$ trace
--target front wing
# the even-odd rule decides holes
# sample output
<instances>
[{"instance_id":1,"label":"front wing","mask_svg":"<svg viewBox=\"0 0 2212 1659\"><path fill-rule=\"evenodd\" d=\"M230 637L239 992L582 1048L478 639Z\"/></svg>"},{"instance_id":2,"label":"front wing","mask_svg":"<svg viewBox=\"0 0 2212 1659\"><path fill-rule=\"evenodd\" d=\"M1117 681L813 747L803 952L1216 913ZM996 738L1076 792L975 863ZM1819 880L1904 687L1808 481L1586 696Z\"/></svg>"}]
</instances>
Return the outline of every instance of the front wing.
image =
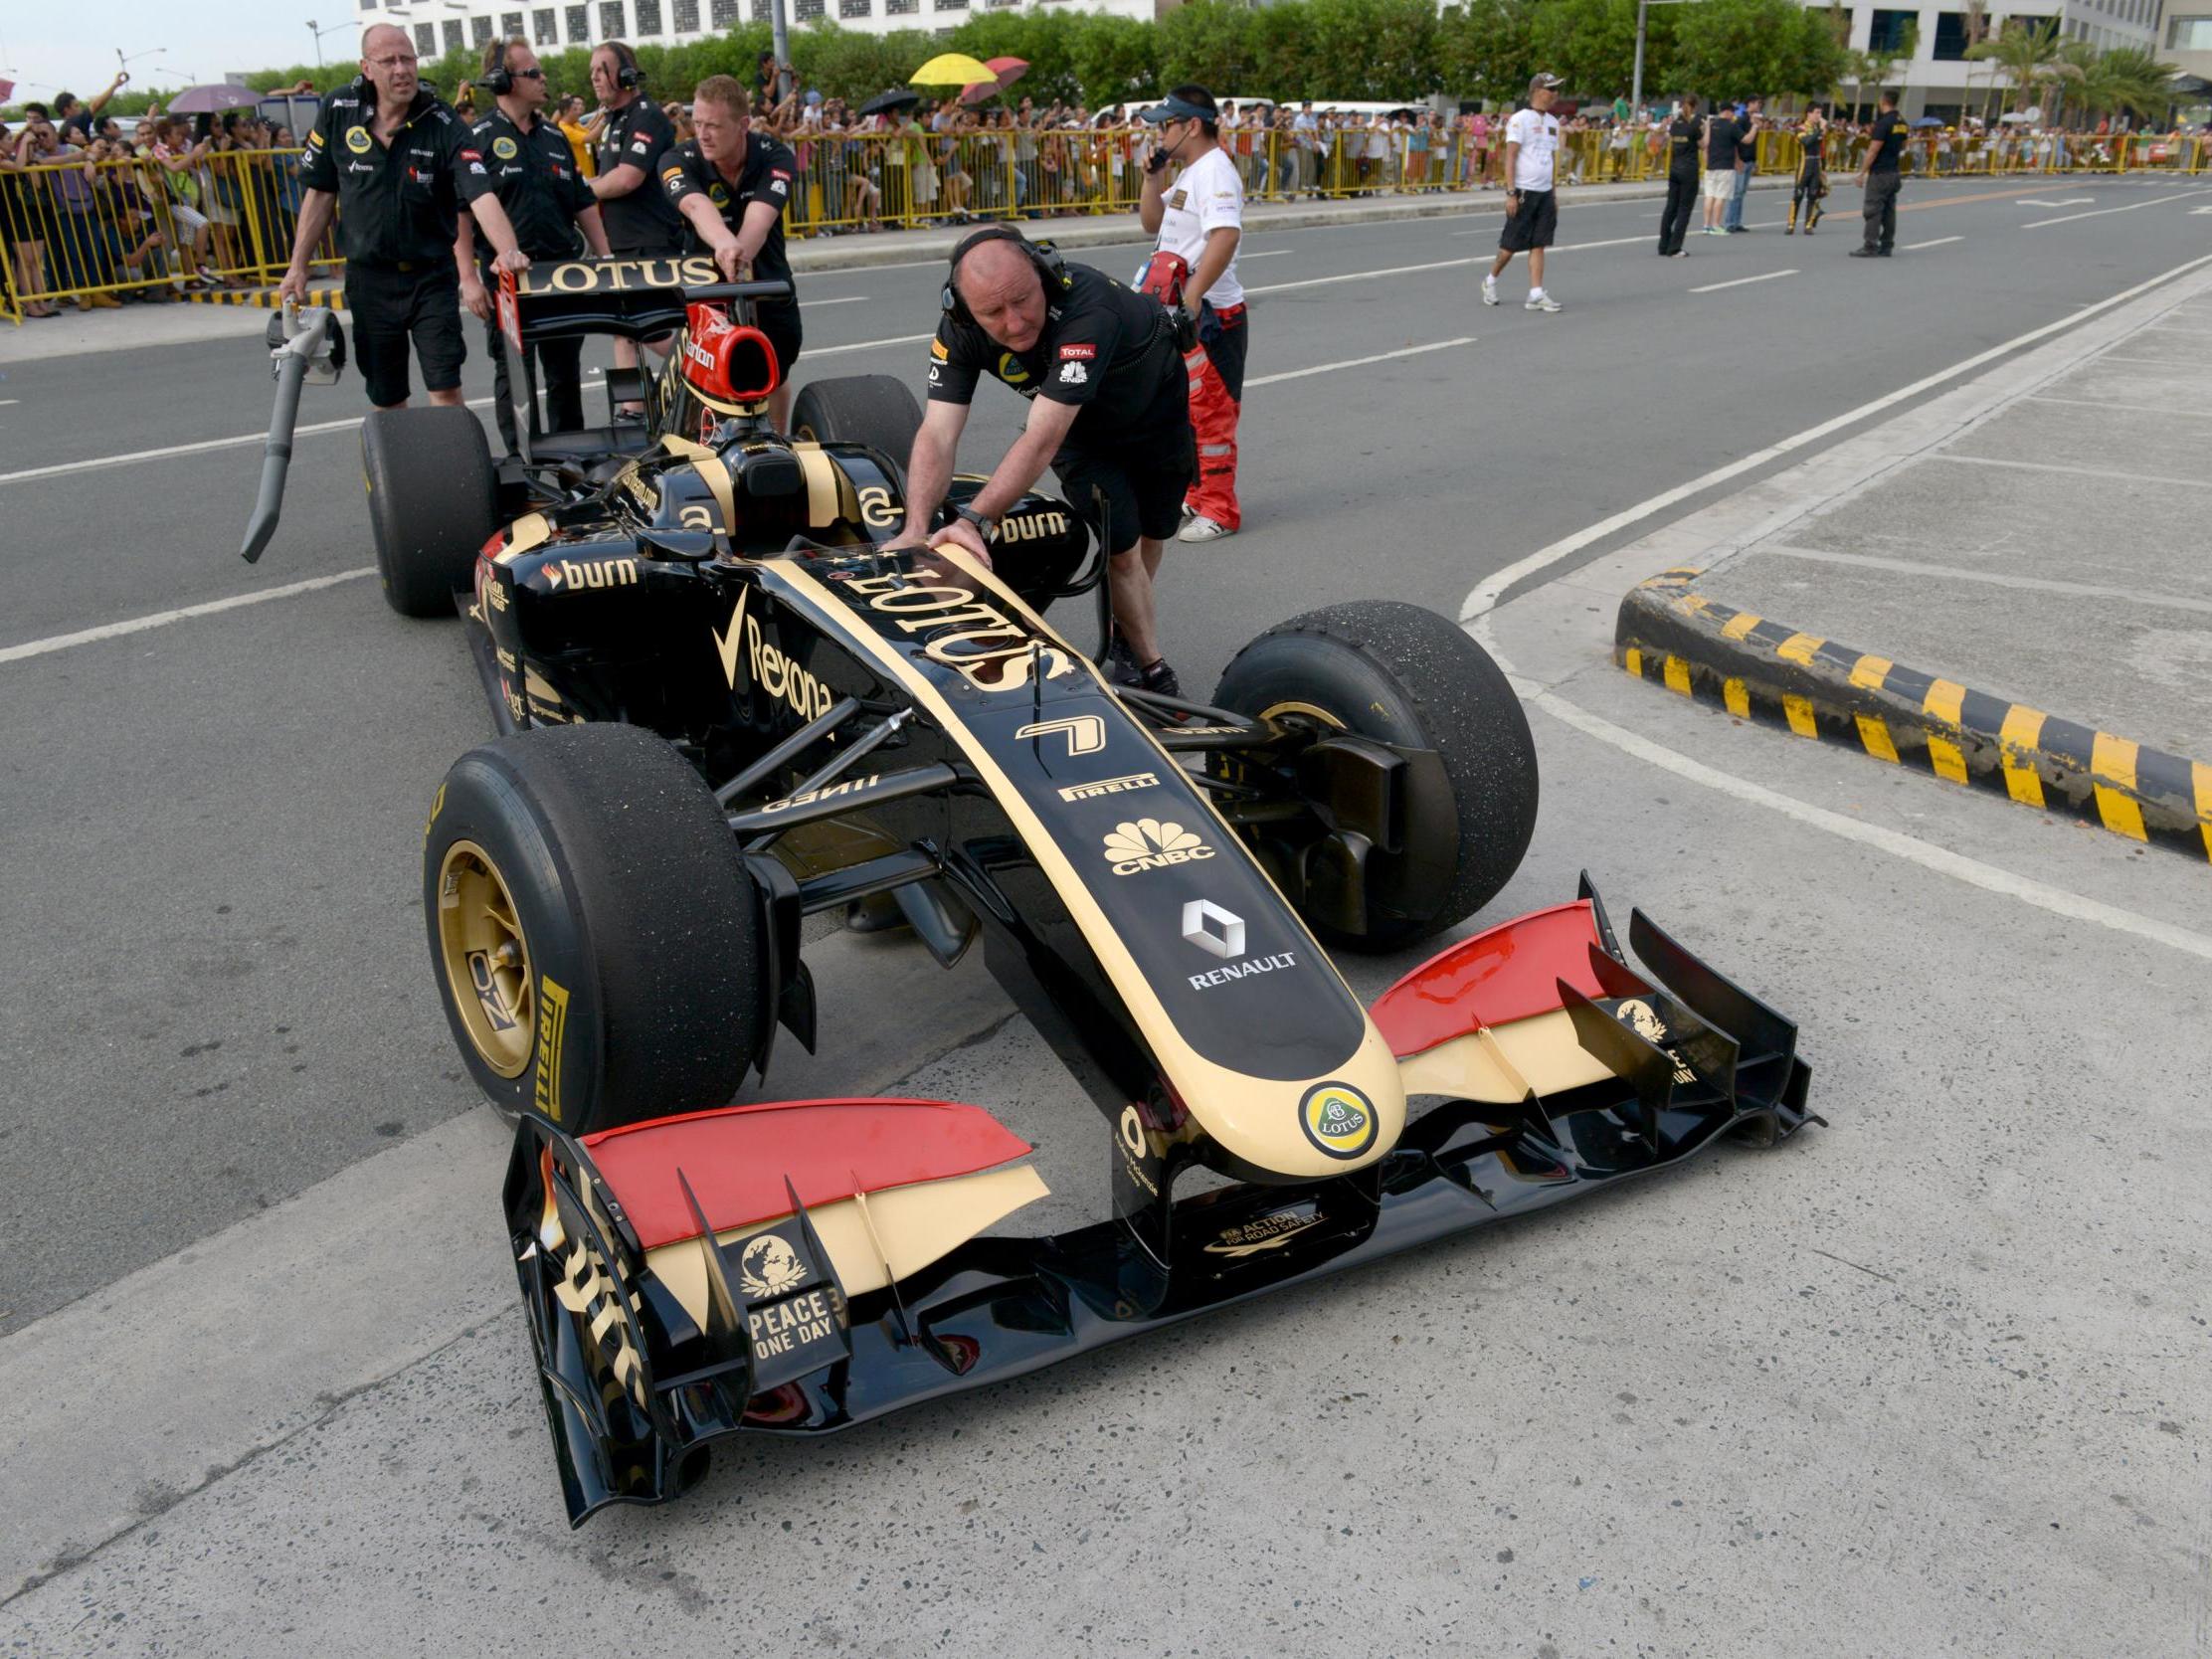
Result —
<instances>
[{"instance_id":1,"label":"front wing","mask_svg":"<svg viewBox=\"0 0 2212 1659\"><path fill-rule=\"evenodd\" d=\"M1690 955L1637 911L1629 938L1649 977L1628 966L1586 877L1580 898L1460 941L1400 980L1372 1009L1419 1109L1385 1158L1347 1176L1287 1186L1231 1185L1177 1198L1167 1172L1202 1158L1202 1149L1172 1148L1131 1109L1112 1133L1115 1183L1151 1191L1152 1210L1045 1237L989 1236L985 1230L1045 1190L1021 1158L1030 1150L978 1107L927 1101L827 1101L741 1105L576 1139L534 1114L520 1125L504 1197L571 1525L611 1502L666 1502L704 1475L711 1440L736 1433L816 1435L1010 1377L1202 1313L1557 1202L1680 1162L1732 1134L1768 1146L1813 1121L1793 1024Z\"/></svg>"}]
</instances>

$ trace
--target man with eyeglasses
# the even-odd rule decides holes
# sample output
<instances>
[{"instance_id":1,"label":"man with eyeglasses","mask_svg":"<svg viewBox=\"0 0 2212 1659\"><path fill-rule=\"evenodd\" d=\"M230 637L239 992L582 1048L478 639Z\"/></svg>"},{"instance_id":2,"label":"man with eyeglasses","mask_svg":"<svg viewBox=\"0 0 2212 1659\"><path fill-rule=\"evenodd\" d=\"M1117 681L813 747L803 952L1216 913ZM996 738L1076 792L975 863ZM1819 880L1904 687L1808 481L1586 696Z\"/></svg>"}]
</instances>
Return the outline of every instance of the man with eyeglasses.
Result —
<instances>
[{"instance_id":1,"label":"man with eyeglasses","mask_svg":"<svg viewBox=\"0 0 2212 1659\"><path fill-rule=\"evenodd\" d=\"M354 351L372 404L379 410L406 407L410 391L408 355L411 338L433 405L460 406L465 347L460 314L458 173L483 165L463 159L468 131L448 106L420 83L416 56L406 35L394 25L375 25L363 33L361 75L325 101L299 172L304 191L289 269L278 288L280 298L303 300L311 259L338 208ZM521 271L529 266L496 195L486 194L470 202L470 213L496 251L494 269Z\"/></svg>"},{"instance_id":2,"label":"man with eyeglasses","mask_svg":"<svg viewBox=\"0 0 2212 1659\"><path fill-rule=\"evenodd\" d=\"M514 229L517 244L530 259L558 261L577 257L581 242L597 255L609 252L600 209L560 127L538 115L548 96L544 74L531 47L519 36L487 43L478 88L494 97L493 111L472 125L458 176L463 198L472 203L485 195L495 195ZM508 366L491 295L497 283L487 248L474 249L469 222L463 218L460 230L461 302L486 325L486 346L494 364L495 418L510 455L518 449ZM584 427L581 360L582 336L532 344L544 393L548 432L571 432Z\"/></svg>"}]
</instances>

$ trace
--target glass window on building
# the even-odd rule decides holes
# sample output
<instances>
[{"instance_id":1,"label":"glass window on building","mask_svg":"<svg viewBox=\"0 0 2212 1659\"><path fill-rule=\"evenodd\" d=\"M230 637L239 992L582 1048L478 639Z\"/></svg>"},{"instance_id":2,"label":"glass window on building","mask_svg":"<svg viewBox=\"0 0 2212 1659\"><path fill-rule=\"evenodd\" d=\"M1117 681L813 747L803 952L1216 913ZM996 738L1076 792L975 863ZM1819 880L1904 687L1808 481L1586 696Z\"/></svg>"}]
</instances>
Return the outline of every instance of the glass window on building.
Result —
<instances>
[{"instance_id":1,"label":"glass window on building","mask_svg":"<svg viewBox=\"0 0 2212 1659\"><path fill-rule=\"evenodd\" d=\"M429 23L417 23L412 30L416 50L420 59L429 59L437 55L437 40L435 26Z\"/></svg>"},{"instance_id":2,"label":"glass window on building","mask_svg":"<svg viewBox=\"0 0 2212 1659\"><path fill-rule=\"evenodd\" d=\"M452 52L462 50L464 44L463 27L461 20L450 19L443 21L443 36L445 51Z\"/></svg>"},{"instance_id":3,"label":"glass window on building","mask_svg":"<svg viewBox=\"0 0 2212 1659\"><path fill-rule=\"evenodd\" d=\"M554 47L558 45L558 15L553 9L536 9L532 14L532 38L534 45L542 47Z\"/></svg>"},{"instance_id":4,"label":"glass window on building","mask_svg":"<svg viewBox=\"0 0 2212 1659\"><path fill-rule=\"evenodd\" d=\"M885 0L885 16L910 15L919 11L919 0Z\"/></svg>"},{"instance_id":5,"label":"glass window on building","mask_svg":"<svg viewBox=\"0 0 2212 1659\"><path fill-rule=\"evenodd\" d=\"M755 23L769 23L772 19L772 0L749 0L749 13L751 21Z\"/></svg>"},{"instance_id":6,"label":"glass window on building","mask_svg":"<svg viewBox=\"0 0 2212 1659\"><path fill-rule=\"evenodd\" d=\"M565 24L569 45L586 44L590 40L589 13L587 4L568 4L565 9Z\"/></svg>"},{"instance_id":7,"label":"glass window on building","mask_svg":"<svg viewBox=\"0 0 2212 1659\"><path fill-rule=\"evenodd\" d=\"M2212 50L2212 17L2178 17L2169 20L2165 46L2171 50L2204 51Z\"/></svg>"},{"instance_id":8,"label":"glass window on building","mask_svg":"<svg viewBox=\"0 0 2212 1659\"><path fill-rule=\"evenodd\" d=\"M493 36L493 19L486 15L480 15L469 18L469 25L472 44L479 49L488 44Z\"/></svg>"},{"instance_id":9,"label":"glass window on building","mask_svg":"<svg viewBox=\"0 0 2212 1659\"><path fill-rule=\"evenodd\" d=\"M821 20L825 12L825 0L797 0L795 15L796 20L803 24Z\"/></svg>"},{"instance_id":10,"label":"glass window on building","mask_svg":"<svg viewBox=\"0 0 2212 1659\"><path fill-rule=\"evenodd\" d=\"M738 0L710 0L709 16L712 27L718 31L734 26L738 22L739 14Z\"/></svg>"},{"instance_id":11,"label":"glass window on building","mask_svg":"<svg viewBox=\"0 0 2212 1659\"><path fill-rule=\"evenodd\" d=\"M502 38L507 39L521 37L523 28L523 15L519 12L509 12L501 15L499 23L499 30Z\"/></svg>"},{"instance_id":12,"label":"glass window on building","mask_svg":"<svg viewBox=\"0 0 2212 1659\"><path fill-rule=\"evenodd\" d=\"M698 0L673 0L673 23L674 31L678 36L698 33L700 29Z\"/></svg>"},{"instance_id":13,"label":"glass window on building","mask_svg":"<svg viewBox=\"0 0 2212 1659\"><path fill-rule=\"evenodd\" d=\"M640 37L656 38L661 34L661 9L659 0L635 0L634 9L637 33Z\"/></svg>"},{"instance_id":14,"label":"glass window on building","mask_svg":"<svg viewBox=\"0 0 2212 1659\"><path fill-rule=\"evenodd\" d=\"M1936 61L1951 62L1963 62L1969 42L1967 36L1967 15L1962 12L1939 12L1936 17L1936 24L1933 47L1933 56Z\"/></svg>"},{"instance_id":15,"label":"glass window on building","mask_svg":"<svg viewBox=\"0 0 2212 1659\"><path fill-rule=\"evenodd\" d=\"M839 0L838 15L842 20L867 19L871 14L870 0Z\"/></svg>"},{"instance_id":16,"label":"glass window on building","mask_svg":"<svg viewBox=\"0 0 2212 1659\"><path fill-rule=\"evenodd\" d=\"M621 0L601 0L598 15L602 40L622 39L626 35L624 7Z\"/></svg>"},{"instance_id":17,"label":"glass window on building","mask_svg":"<svg viewBox=\"0 0 2212 1659\"><path fill-rule=\"evenodd\" d=\"M1918 27L1920 12L1913 10L1876 9L1872 15L1868 50L1877 53L1899 54L1903 52L1908 32Z\"/></svg>"}]
</instances>

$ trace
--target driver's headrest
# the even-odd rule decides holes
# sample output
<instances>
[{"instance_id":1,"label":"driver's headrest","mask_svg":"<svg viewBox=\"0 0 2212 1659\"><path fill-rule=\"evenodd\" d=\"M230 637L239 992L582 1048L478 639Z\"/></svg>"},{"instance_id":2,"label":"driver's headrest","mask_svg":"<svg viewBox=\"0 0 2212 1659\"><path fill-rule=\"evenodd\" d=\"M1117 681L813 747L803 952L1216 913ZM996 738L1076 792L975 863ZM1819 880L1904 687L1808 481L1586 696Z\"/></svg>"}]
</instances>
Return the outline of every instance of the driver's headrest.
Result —
<instances>
[{"instance_id":1,"label":"driver's headrest","mask_svg":"<svg viewBox=\"0 0 2212 1659\"><path fill-rule=\"evenodd\" d=\"M754 326L732 323L719 304L694 301L687 306L687 326L682 352L682 372L686 381L702 396L722 404L753 404L769 398L781 382L781 368L769 339Z\"/></svg>"}]
</instances>

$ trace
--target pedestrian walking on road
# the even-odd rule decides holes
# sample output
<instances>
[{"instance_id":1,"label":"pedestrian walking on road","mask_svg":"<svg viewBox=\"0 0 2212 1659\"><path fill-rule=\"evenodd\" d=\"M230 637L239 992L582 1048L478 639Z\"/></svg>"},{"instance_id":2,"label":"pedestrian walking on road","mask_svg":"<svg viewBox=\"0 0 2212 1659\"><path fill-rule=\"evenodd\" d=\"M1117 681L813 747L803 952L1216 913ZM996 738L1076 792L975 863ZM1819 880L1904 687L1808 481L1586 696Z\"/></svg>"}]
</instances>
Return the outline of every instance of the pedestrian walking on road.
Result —
<instances>
[{"instance_id":1,"label":"pedestrian walking on road","mask_svg":"<svg viewBox=\"0 0 2212 1659\"><path fill-rule=\"evenodd\" d=\"M1864 194L1863 205L1864 234L1862 248L1850 252L1854 258L1892 257L1896 233L1897 200L1901 187L1900 159L1910 131L1898 111L1898 94L1886 90L1880 97L1880 110L1872 126L1858 182Z\"/></svg>"},{"instance_id":2,"label":"pedestrian walking on road","mask_svg":"<svg viewBox=\"0 0 2212 1659\"><path fill-rule=\"evenodd\" d=\"M1804 216L1804 233L1811 236L1822 212L1822 200L1827 192L1824 169L1827 123L1822 108L1816 104L1809 108L1799 134L1800 158L1793 184L1786 235L1795 234L1801 209Z\"/></svg>"},{"instance_id":3,"label":"pedestrian walking on road","mask_svg":"<svg viewBox=\"0 0 2212 1659\"><path fill-rule=\"evenodd\" d=\"M1677 104L1665 132L1668 160L1668 187L1657 250L1661 257L1678 258L1687 257L1683 246L1699 189L1699 158L1700 124L1697 114L1698 99L1687 93Z\"/></svg>"},{"instance_id":4,"label":"pedestrian walking on road","mask_svg":"<svg viewBox=\"0 0 2212 1659\"><path fill-rule=\"evenodd\" d=\"M1709 236L1725 235L1722 218L1734 192L1737 146L1740 128L1732 111L1718 105L1705 124L1704 224L1702 233Z\"/></svg>"},{"instance_id":5,"label":"pedestrian walking on road","mask_svg":"<svg viewBox=\"0 0 2212 1659\"><path fill-rule=\"evenodd\" d=\"M1180 541L1198 543L1233 534L1241 525L1236 489L1236 437L1248 352L1247 308L1234 264L1242 230L1243 190L1232 159L1219 144L1214 98L1200 86L1177 86L1160 105L1143 110L1139 118L1159 131L1146 162L1139 212L1144 229L1157 237L1157 249L1180 256L1190 270L1183 303L1196 317L1197 346L1185 356L1190 378L1190 417L1198 439L1198 471L1187 495Z\"/></svg>"},{"instance_id":6,"label":"pedestrian walking on road","mask_svg":"<svg viewBox=\"0 0 2212 1659\"><path fill-rule=\"evenodd\" d=\"M1560 121L1549 113L1562 78L1542 72L1530 82L1528 106L1516 111L1506 123L1507 217L1493 269L1483 278L1482 299L1487 306L1500 303L1496 282L1516 252L1528 252L1532 285L1524 308L1555 313L1563 307L1544 290L1545 250L1553 243L1557 226L1555 166L1560 137Z\"/></svg>"}]
</instances>

